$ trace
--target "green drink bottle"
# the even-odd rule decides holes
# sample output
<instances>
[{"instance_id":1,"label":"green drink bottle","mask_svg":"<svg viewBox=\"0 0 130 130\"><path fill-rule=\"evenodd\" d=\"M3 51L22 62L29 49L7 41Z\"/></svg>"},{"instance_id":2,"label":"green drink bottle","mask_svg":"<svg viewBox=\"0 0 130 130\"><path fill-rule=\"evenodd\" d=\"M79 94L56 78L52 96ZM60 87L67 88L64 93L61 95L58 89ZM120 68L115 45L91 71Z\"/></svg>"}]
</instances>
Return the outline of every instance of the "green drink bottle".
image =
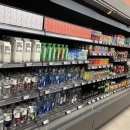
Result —
<instances>
[{"instance_id":1,"label":"green drink bottle","mask_svg":"<svg viewBox=\"0 0 130 130\"><path fill-rule=\"evenodd\" d=\"M46 61L47 55L47 45L46 47L47 43L42 43L41 52L41 59L42 61Z\"/></svg>"},{"instance_id":2,"label":"green drink bottle","mask_svg":"<svg viewBox=\"0 0 130 130\"><path fill-rule=\"evenodd\" d=\"M64 60L64 56L65 50L63 43L61 46L60 59L62 62Z\"/></svg>"},{"instance_id":3,"label":"green drink bottle","mask_svg":"<svg viewBox=\"0 0 130 130\"><path fill-rule=\"evenodd\" d=\"M52 51L52 44L50 44L48 45L47 54L47 61L51 61Z\"/></svg>"},{"instance_id":4,"label":"green drink bottle","mask_svg":"<svg viewBox=\"0 0 130 130\"><path fill-rule=\"evenodd\" d=\"M60 44L58 44L56 48L56 60L59 61L60 59L60 50L61 52L60 48Z\"/></svg>"},{"instance_id":5,"label":"green drink bottle","mask_svg":"<svg viewBox=\"0 0 130 130\"><path fill-rule=\"evenodd\" d=\"M65 45L65 49L64 56L64 60L68 60L68 45Z\"/></svg>"},{"instance_id":6,"label":"green drink bottle","mask_svg":"<svg viewBox=\"0 0 130 130\"><path fill-rule=\"evenodd\" d=\"M56 59L56 48L54 43L52 46L52 56L51 57L52 61L55 61Z\"/></svg>"}]
</instances>

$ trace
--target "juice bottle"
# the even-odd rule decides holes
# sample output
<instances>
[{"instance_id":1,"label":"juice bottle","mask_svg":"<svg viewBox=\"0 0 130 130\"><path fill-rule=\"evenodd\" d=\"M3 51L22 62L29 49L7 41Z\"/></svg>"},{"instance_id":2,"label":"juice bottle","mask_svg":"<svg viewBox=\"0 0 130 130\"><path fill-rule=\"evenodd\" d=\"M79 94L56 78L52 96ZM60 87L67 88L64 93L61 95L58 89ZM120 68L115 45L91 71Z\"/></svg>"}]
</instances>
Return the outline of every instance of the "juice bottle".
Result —
<instances>
[{"instance_id":1,"label":"juice bottle","mask_svg":"<svg viewBox=\"0 0 130 130\"><path fill-rule=\"evenodd\" d=\"M64 56L65 50L63 43L61 46L60 59L61 61L64 60Z\"/></svg>"},{"instance_id":2,"label":"juice bottle","mask_svg":"<svg viewBox=\"0 0 130 130\"><path fill-rule=\"evenodd\" d=\"M47 55L47 43L42 43L41 50L41 59L42 61L46 61Z\"/></svg>"},{"instance_id":3,"label":"juice bottle","mask_svg":"<svg viewBox=\"0 0 130 130\"><path fill-rule=\"evenodd\" d=\"M56 48L56 61L59 61L60 59L60 50L61 52L60 48L60 44L58 44Z\"/></svg>"},{"instance_id":4,"label":"juice bottle","mask_svg":"<svg viewBox=\"0 0 130 130\"><path fill-rule=\"evenodd\" d=\"M47 48L47 61L51 61L52 57L51 59L52 51L52 44L49 44Z\"/></svg>"},{"instance_id":5,"label":"juice bottle","mask_svg":"<svg viewBox=\"0 0 130 130\"><path fill-rule=\"evenodd\" d=\"M55 61L56 59L56 48L54 43L52 46L52 53L51 57L52 59L50 60Z\"/></svg>"},{"instance_id":6,"label":"juice bottle","mask_svg":"<svg viewBox=\"0 0 130 130\"><path fill-rule=\"evenodd\" d=\"M62 59L67 60L68 60L68 45L65 45L64 50L64 58Z\"/></svg>"}]
</instances>

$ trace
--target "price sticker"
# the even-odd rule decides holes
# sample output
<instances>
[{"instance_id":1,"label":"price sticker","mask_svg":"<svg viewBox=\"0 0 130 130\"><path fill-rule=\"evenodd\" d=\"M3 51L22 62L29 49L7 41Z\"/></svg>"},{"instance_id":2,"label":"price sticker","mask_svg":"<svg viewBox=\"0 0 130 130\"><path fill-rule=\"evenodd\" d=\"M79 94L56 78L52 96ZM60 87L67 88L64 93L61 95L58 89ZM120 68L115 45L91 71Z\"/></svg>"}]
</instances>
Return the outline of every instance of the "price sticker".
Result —
<instances>
[{"instance_id":1,"label":"price sticker","mask_svg":"<svg viewBox=\"0 0 130 130\"><path fill-rule=\"evenodd\" d=\"M45 90L45 94L49 94L50 92L50 90Z\"/></svg>"},{"instance_id":2,"label":"price sticker","mask_svg":"<svg viewBox=\"0 0 130 130\"><path fill-rule=\"evenodd\" d=\"M95 41L95 43L98 43L98 41Z\"/></svg>"},{"instance_id":3,"label":"price sticker","mask_svg":"<svg viewBox=\"0 0 130 130\"><path fill-rule=\"evenodd\" d=\"M4 67L3 66L2 62L1 64L0 62L0 68Z\"/></svg>"},{"instance_id":4,"label":"price sticker","mask_svg":"<svg viewBox=\"0 0 130 130\"><path fill-rule=\"evenodd\" d=\"M86 83L87 82L82 82L82 85L85 85Z\"/></svg>"},{"instance_id":5,"label":"price sticker","mask_svg":"<svg viewBox=\"0 0 130 130\"><path fill-rule=\"evenodd\" d=\"M102 66L99 66L99 68L102 68Z\"/></svg>"},{"instance_id":6,"label":"price sticker","mask_svg":"<svg viewBox=\"0 0 130 130\"><path fill-rule=\"evenodd\" d=\"M63 90L66 90L67 89L66 85L64 88L63 86Z\"/></svg>"},{"instance_id":7,"label":"price sticker","mask_svg":"<svg viewBox=\"0 0 130 130\"><path fill-rule=\"evenodd\" d=\"M92 53L93 56L97 56L97 53Z\"/></svg>"},{"instance_id":8,"label":"price sticker","mask_svg":"<svg viewBox=\"0 0 130 130\"><path fill-rule=\"evenodd\" d=\"M29 62L31 63L26 63L26 66L29 67L33 65L33 63Z\"/></svg>"},{"instance_id":9,"label":"price sticker","mask_svg":"<svg viewBox=\"0 0 130 130\"><path fill-rule=\"evenodd\" d=\"M97 54L100 56L103 54L99 53Z\"/></svg>"},{"instance_id":10,"label":"price sticker","mask_svg":"<svg viewBox=\"0 0 130 130\"><path fill-rule=\"evenodd\" d=\"M30 98L30 95L25 95L24 97L23 95L23 100L26 100Z\"/></svg>"},{"instance_id":11,"label":"price sticker","mask_svg":"<svg viewBox=\"0 0 130 130\"><path fill-rule=\"evenodd\" d=\"M105 52L104 54L103 52L103 56L106 56Z\"/></svg>"},{"instance_id":12,"label":"price sticker","mask_svg":"<svg viewBox=\"0 0 130 130\"><path fill-rule=\"evenodd\" d=\"M65 112L67 115L71 113L71 111L69 110Z\"/></svg>"},{"instance_id":13,"label":"price sticker","mask_svg":"<svg viewBox=\"0 0 130 130\"><path fill-rule=\"evenodd\" d=\"M91 81L88 81L88 84L91 84Z\"/></svg>"},{"instance_id":14,"label":"price sticker","mask_svg":"<svg viewBox=\"0 0 130 130\"><path fill-rule=\"evenodd\" d=\"M96 102L94 101L96 100L92 100L92 103Z\"/></svg>"},{"instance_id":15,"label":"price sticker","mask_svg":"<svg viewBox=\"0 0 130 130\"><path fill-rule=\"evenodd\" d=\"M99 97L95 100L99 101L100 100Z\"/></svg>"},{"instance_id":16,"label":"price sticker","mask_svg":"<svg viewBox=\"0 0 130 130\"><path fill-rule=\"evenodd\" d=\"M81 109L82 107L82 105L81 105L77 107L77 109Z\"/></svg>"},{"instance_id":17,"label":"price sticker","mask_svg":"<svg viewBox=\"0 0 130 130\"><path fill-rule=\"evenodd\" d=\"M79 64L83 64L83 61L78 61Z\"/></svg>"},{"instance_id":18,"label":"price sticker","mask_svg":"<svg viewBox=\"0 0 130 130\"><path fill-rule=\"evenodd\" d=\"M54 62L49 62L49 65L54 65Z\"/></svg>"},{"instance_id":19,"label":"price sticker","mask_svg":"<svg viewBox=\"0 0 130 130\"><path fill-rule=\"evenodd\" d=\"M85 61L85 63L88 63L88 61Z\"/></svg>"},{"instance_id":20,"label":"price sticker","mask_svg":"<svg viewBox=\"0 0 130 130\"><path fill-rule=\"evenodd\" d=\"M48 118L47 120L43 121L43 125L45 125L49 123L49 122Z\"/></svg>"},{"instance_id":21,"label":"price sticker","mask_svg":"<svg viewBox=\"0 0 130 130\"><path fill-rule=\"evenodd\" d=\"M66 61L62 63L64 63L64 65L66 65L68 64L68 61Z\"/></svg>"},{"instance_id":22,"label":"price sticker","mask_svg":"<svg viewBox=\"0 0 130 130\"><path fill-rule=\"evenodd\" d=\"M74 87L76 87L80 86L80 84L74 84Z\"/></svg>"},{"instance_id":23,"label":"price sticker","mask_svg":"<svg viewBox=\"0 0 130 130\"><path fill-rule=\"evenodd\" d=\"M72 61L72 64L77 64L77 61Z\"/></svg>"},{"instance_id":24,"label":"price sticker","mask_svg":"<svg viewBox=\"0 0 130 130\"><path fill-rule=\"evenodd\" d=\"M103 99L103 95L102 97L99 98L102 99Z\"/></svg>"},{"instance_id":25,"label":"price sticker","mask_svg":"<svg viewBox=\"0 0 130 130\"><path fill-rule=\"evenodd\" d=\"M97 69L97 66L92 66L92 69Z\"/></svg>"},{"instance_id":26,"label":"price sticker","mask_svg":"<svg viewBox=\"0 0 130 130\"><path fill-rule=\"evenodd\" d=\"M94 83L97 81L93 80L93 84Z\"/></svg>"},{"instance_id":27,"label":"price sticker","mask_svg":"<svg viewBox=\"0 0 130 130\"><path fill-rule=\"evenodd\" d=\"M90 101L86 104L90 105L92 102Z\"/></svg>"},{"instance_id":28,"label":"price sticker","mask_svg":"<svg viewBox=\"0 0 130 130\"><path fill-rule=\"evenodd\" d=\"M102 41L99 41L99 44L102 44Z\"/></svg>"}]
</instances>

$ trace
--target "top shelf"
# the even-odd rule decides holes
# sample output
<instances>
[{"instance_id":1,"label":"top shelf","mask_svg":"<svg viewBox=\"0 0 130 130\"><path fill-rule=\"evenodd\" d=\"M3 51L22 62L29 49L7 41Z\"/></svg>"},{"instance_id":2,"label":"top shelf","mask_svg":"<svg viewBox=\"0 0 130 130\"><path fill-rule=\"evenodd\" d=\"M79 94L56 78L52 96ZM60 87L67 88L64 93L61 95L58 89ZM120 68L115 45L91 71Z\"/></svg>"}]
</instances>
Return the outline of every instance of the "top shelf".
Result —
<instances>
[{"instance_id":1,"label":"top shelf","mask_svg":"<svg viewBox=\"0 0 130 130\"><path fill-rule=\"evenodd\" d=\"M53 33L51 32L47 32L43 30L38 30L26 28L17 26L10 25L4 24L0 24L0 29L3 30L13 31L17 32L21 32L31 34L40 35L44 36L57 38L64 39L72 40L77 41L86 42L98 45L102 45L109 46L117 47L126 48L130 48L129 44L128 46L124 45L120 45L111 43L103 43L103 42L90 39L81 38L77 37L64 35L60 34Z\"/></svg>"}]
</instances>

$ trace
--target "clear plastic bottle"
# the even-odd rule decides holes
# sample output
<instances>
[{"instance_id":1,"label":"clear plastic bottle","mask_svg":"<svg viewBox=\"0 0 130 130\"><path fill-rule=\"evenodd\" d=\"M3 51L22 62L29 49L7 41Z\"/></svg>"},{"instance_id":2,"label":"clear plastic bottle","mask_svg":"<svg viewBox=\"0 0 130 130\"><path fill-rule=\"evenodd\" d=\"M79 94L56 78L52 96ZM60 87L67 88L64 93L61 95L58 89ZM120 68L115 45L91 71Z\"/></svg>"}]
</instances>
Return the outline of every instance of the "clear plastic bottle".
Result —
<instances>
[{"instance_id":1,"label":"clear plastic bottle","mask_svg":"<svg viewBox=\"0 0 130 130\"><path fill-rule=\"evenodd\" d=\"M41 61L46 61L47 59L46 60L47 56L47 43L42 43L41 50Z\"/></svg>"},{"instance_id":2,"label":"clear plastic bottle","mask_svg":"<svg viewBox=\"0 0 130 130\"><path fill-rule=\"evenodd\" d=\"M3 121L4 123L4 116L3 111L4 110L0 109L0 130L4 130Z\"/></svg>"},{"instance_id":3,"label":"clear plastic bottle","mask_svg":"<svg viewBox=\"0 0 130 130\"><path fill-rule=\"evenodd\" d=\"M52 52L51 57L52 59L50 60L55 61L56 59L56 48L54 43L52 46Z\"/></svg>"},{"instance_id":4,"label":"clear plastic bottle","mask_svg":"<svg viewBox=\"0 0 130 130\"><path fill-rule=\"evenodd\" d=\"M60 59L60 52L61 54L60 44L58 44L56 48L56 61L59 61Z\"/></svg>"},{"instance_id":5,"label":"clear plastic bottle","mask_svg":"<svg viewBox=\"0 0 130 130\"><path fill-rule=\"evenodd\" d=\"M52 57L51 59L52 55L52 44L48 44L47 51L47 61L51 61Z\"/></svg>"},{"instance_id":6,"label":"clear plastic bottle","mask_svg":"<svg viewBox=\"0 0 130 130\"><path fill-rule=\"evenodd\" d=\"M62 43L61 47L60 60L63 61L64 59L65 49L63 44Z\"/></svg>"}]
</instances>

